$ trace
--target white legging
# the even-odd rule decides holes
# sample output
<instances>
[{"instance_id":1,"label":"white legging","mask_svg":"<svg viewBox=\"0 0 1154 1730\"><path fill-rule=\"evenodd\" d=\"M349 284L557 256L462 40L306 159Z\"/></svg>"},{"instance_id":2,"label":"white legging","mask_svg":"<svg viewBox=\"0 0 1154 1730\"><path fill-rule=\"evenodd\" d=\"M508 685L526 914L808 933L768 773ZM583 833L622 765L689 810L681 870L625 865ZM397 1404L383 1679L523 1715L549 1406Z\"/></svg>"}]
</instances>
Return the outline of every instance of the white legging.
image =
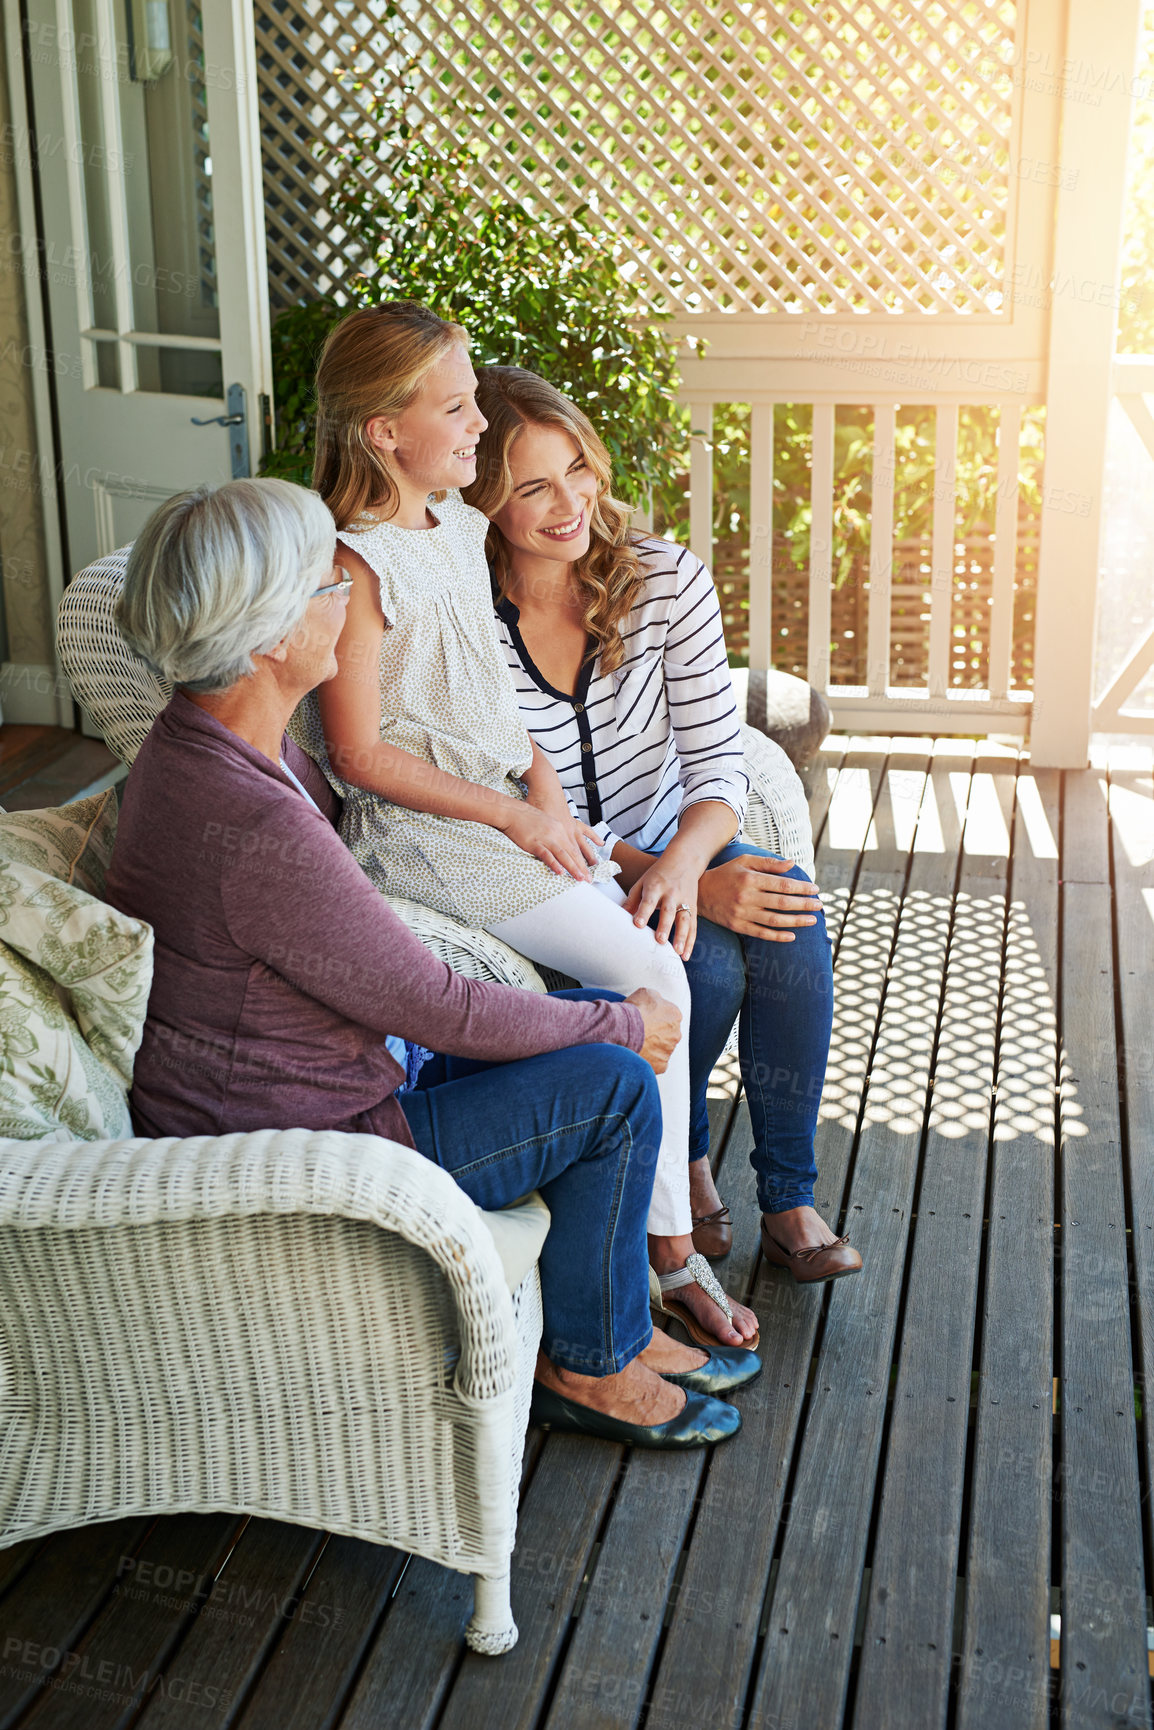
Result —
<instances>
[{"instance_id":1,"label":"white legging","mask_svg":"<svg viewBox=\"0 0 1154 1730\"><path fill-rule=\"evenodd\" d=\"M628 993L646 986L676 1005L682 1014L682 1033L665 1072L657 1078L663 1118L663 1128L648 1219L648 1232L664 1236L687 1235L692 1229L688 1173L689 1098L688 1043L690 995L683 963L670 944L660 945L649 927L637 927L621 905L625 897L614 883L598 885L580 884L522 914L487 926L488 931L533 961L577 979L581 985Z\"/></svg>"}]
</instances>

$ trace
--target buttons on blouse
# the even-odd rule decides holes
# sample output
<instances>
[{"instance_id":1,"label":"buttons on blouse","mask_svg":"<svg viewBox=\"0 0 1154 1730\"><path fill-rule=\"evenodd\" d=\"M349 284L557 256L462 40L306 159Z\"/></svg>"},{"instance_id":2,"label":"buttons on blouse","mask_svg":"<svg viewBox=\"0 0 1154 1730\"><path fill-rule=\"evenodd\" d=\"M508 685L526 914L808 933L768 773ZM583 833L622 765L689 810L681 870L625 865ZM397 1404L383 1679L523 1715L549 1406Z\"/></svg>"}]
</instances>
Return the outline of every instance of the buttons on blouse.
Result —
<instances>
[{"instance_id":1,"label":"buttons on blouse","mask_svg":"<svg viewBox=\"0 0 1154 1730\"><path fill-rule=\"evenodd\" d=\"M578 702L573 705L575 714L580 714L584 713L584 704Z\"/></svg>"},{"instance_id":2,"label":"buttons on blouse","mask_svg":"<svg viewBox=\"0 0 1154 1730\"><path fill-rule=\"evenodd\" d=\"M585 790L588 792L593 792L596 788L596 781L584 781Z\"/></svg>"},{"instance_id":3,"label":"buttons on blouse","mask_svg":"<svg viewBox=\"0 0 1154 1730\"><path fill-rule=\"evenodd\" d=\"M582 743L581 749L584 754L592 751L592 744L588 740Z\"/></svg>"}]
</instances>

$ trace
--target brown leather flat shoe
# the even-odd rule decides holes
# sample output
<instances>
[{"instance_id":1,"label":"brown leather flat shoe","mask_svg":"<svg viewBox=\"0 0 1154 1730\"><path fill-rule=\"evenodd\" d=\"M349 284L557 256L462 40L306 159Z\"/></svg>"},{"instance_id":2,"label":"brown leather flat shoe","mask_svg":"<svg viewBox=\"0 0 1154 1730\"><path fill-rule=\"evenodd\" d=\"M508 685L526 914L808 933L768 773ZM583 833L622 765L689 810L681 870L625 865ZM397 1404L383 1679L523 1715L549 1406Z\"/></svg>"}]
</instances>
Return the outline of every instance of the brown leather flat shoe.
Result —
<instances>
[{"instance_id":1,"label":"brown leather flat shoe","mask_svg":"<svg viewBox=\"0 0 1154 1730\"><path fill-rule=\"evenodd\" d=\"M860 1252L848 1246L848 1234L828 1245L805 1248L791 1253L770 1235L763 1215L761 1223L761 1242L764 1255L771 1264L788 1269L796 1283L816 1283L839 1278L859 1272L862 1266Z\"/></svg>"},{"instance_id":2,"label":"brown leather flat shoe","mask_svg":"<svg viewBox=\"0 0 1154 1730\"><path fill-rule=\"evenodd\" d=\"M694 1216L692 1220L692 1239L695 1250L710 1260L721 1259L730 1253L732 1246L732 1223L728 1206L723 1203L717 1210L704 1216Z\"/></svg>"}]
</instances>

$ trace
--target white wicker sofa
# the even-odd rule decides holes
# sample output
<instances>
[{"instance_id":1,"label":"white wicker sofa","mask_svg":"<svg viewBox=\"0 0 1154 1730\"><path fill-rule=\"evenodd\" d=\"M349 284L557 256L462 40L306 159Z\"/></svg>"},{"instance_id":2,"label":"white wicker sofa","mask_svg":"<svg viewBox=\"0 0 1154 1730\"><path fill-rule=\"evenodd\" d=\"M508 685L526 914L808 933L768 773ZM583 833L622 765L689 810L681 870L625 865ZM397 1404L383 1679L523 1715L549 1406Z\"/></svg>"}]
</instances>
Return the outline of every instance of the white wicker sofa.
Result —
<instances>
[{"instance_id":1,"label":"white wicker sofa","mask_svg":"<svg viewBox=\"0 0 1154 1730\"><path fill-rule=\"evenodd\" d=\"M296 1130L152 1140L132 1136L124 1101L150 979L151 933L100 900L117 807L113 792L58 811L0 817L0 1548L76 1525L140 1515L224 1511L275 1518L395 1546L475 1576L475 1605L465 1638L475 1650L496 1655L516 1643L508 1583L524 1444L542 1318L537 1262L550 1219L539 1196L496 1214L480 1212L445 1172L406 1147L376 1137ZM80 834L92 867L78 876L81 841L62 863L60 832ZM108 1020L93 1030L100 985Z\"/></svg>"},{"instance_id":2,"label":"white wicker sofa","mask_svg":"<svg viewBox=\"0 0 1154 1730\"><path fill-rule=\"evenodd\" d=\"M445 1174L407 1149L372 1137L270 1131L181 1141L0 1142L0 1336L5 1398L0 1410L0 1546L69 1525L143 1512L237 1510L387 1542L477 1576L470 1645L496 1654L515 1642L508 1587L519 1475L541 1316L536 1261L549 1219L541 1203L483 1216ZM130 764L169 693L125 643L113 621L128 552L125 547L80 573L66 591L59 615L60 659L74 692L116 755ZM813 869L805 791L785 753L761 733L743 728L752 793L745 837ZM421 939L459 972L544 991L542 974L506 944L414 903L391 903Z\"/></svg>"}]
</instances>

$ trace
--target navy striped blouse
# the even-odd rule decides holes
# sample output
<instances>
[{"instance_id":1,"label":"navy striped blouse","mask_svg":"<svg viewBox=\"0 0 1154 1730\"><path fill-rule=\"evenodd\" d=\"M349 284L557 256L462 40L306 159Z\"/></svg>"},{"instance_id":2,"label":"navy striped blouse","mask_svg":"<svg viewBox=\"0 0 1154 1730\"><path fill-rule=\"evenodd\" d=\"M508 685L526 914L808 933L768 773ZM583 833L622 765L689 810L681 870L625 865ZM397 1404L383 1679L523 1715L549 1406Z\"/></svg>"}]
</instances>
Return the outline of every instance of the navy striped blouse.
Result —
<instances>
[{"instance_id":1,"label":"navy striped blouse","mask_svg":"<svg viewBox=\"0 0 1154 1730\"><path fill-rule=\"evenodd\" d=\"M637 545L648 580L640 598L620 627L627 647L623 665L612 674L602 674L599 659L583 666L573 695L552 687L534 665L517 629L518 610L509 600L498 604L498 629L528 731L555 766L575 812L599 830L609 848L619 838L645 851L660 851L673 836L682 810L705 800L725 802L744 821L748 784L716 590L705 566L691 552L663 539L647 537Z\"/></svg>"}]
</instances>

